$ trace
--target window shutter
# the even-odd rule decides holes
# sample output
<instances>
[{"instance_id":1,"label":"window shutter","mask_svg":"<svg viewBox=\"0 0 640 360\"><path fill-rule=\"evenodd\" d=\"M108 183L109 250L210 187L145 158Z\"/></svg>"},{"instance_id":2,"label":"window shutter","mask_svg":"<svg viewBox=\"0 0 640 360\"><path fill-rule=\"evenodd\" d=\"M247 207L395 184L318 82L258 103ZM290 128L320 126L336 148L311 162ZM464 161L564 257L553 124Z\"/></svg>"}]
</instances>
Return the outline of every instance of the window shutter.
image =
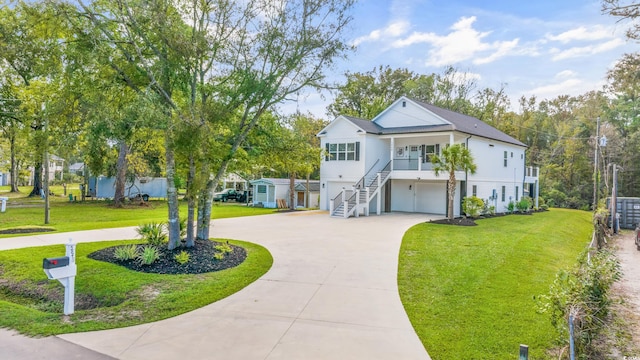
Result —
<instances>
[{"instance_id":1,"label":"window shutter","mask_svg":"<svg viewBox=\"0 0 640 360\"><path fill-rule=\"evenodd\" d=\"M327 143L325 145L325 161L329 161L330 159L329 147L330 145L331 144Z\"/></svg>"},{"instance_id":2,"label":"window shutter","mask_svg":"<svg viewBox=\"0 0 640 360\"><path fill-rule=\"evenodd\" d=\"M435 155L440 156L440 144L436 144L435 147Z\"/></svg>"},{"instance_id":3,"label":"window shutter","mask_svg":"<svg viewBox=\"0 0 640 360\"><path fill-rule=\"evenodd\" d=\"M360 142L358 141L359 142L355 142L355 160L357 161L361 160L358 158L360 158L359 154L360 152Z\"/></svg>"}]
</instances>

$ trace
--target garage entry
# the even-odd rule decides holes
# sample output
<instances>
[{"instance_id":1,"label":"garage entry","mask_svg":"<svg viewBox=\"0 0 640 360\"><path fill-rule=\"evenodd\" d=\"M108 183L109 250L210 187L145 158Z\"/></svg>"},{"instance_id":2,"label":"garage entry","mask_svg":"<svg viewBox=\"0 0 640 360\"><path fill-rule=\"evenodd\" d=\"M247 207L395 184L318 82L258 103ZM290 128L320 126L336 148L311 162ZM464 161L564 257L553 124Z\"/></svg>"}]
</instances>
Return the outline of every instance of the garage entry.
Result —
<instances>
[{"instance_id":1,"label":"garage entry","mask_svg":"<svg viewBox=\"0 0 640 360\"><path fill-rule=\"evenodd\" d=\"M415 199L415 211L420 213L441 214L445 214L446 212L447 201L446 196L446 182L439 182L437 183L416 183L415 190L416 188Z\"/></svg>"},{"instance_id":2,"label":"garage entry","mask_svg":"<svg viewBox=\"0 0 640 360\"><path fill-rule=\"evenodd\" d=\"M343 182L345 181L340 182L328 181L327 184L327 197L326 201L327 207L328 209L330 201L334 199L342 190L343 188L347 189L351 189L354 184L354 182Z\"/></svg>"}]
</instances>

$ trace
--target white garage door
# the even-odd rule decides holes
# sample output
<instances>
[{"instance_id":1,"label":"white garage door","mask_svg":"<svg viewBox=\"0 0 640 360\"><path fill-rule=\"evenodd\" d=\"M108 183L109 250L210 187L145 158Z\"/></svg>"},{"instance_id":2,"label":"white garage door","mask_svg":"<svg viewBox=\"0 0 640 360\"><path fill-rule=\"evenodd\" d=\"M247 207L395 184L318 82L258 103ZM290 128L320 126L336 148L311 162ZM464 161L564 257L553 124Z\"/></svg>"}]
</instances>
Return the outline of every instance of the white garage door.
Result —
<instances>
[{"instance_id":1,"label":"white garage door","mask_svg":"<svg viewBox=\"0 0 640 360\"><path fill-rule=\"evenodd\" d=\"M435 214L446 214L446 183L416 183L416 212Z\"/></svg>"}]
</instances>

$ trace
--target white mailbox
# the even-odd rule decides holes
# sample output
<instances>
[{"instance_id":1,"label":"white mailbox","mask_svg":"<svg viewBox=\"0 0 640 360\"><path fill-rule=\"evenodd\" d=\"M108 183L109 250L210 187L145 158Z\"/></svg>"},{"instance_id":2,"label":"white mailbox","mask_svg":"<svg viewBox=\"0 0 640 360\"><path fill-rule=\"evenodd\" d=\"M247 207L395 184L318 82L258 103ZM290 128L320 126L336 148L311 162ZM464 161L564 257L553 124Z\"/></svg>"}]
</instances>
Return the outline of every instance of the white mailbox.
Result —
<instances>
[{"instance_id":1,"label":"white mailbox","mask_svg":"<svg viewBox=\"0 0 640 360\"><path fill-rule=\"evenodd\" d=\"M70 238L69 241L66 245L66 252L64 257L47 258L43 259L43 269L48 278L52 280L57 280L65 287L64 300L64 315L71 315L74 311L74 306L75 278L77 271L77 267L75 261L75 249L76 245Z\"/></svg>"},{"instance_id":2,"label":"white mailbox","mask_svg":"<svg viewBox=\"0 0 640 360\"><path fill-rule=\"evenodd\" d=\"M0 197L0 212L5 212L6 210L6 206L9 198L7 197Z\"/></svg>"}]
</instances>

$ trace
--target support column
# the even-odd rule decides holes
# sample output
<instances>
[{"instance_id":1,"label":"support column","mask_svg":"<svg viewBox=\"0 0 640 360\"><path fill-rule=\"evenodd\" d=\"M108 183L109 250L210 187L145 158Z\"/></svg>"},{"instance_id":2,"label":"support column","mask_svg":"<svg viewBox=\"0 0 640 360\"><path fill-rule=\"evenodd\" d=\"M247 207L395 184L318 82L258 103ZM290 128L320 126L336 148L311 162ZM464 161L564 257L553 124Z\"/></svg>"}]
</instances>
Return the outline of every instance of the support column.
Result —
<instances>
[{"instance_id":1,"label":"support column","mask_svg":"<svg viewBox=\"0 0 640 360\"><path fill-rule=\"evenodd\" d=\"M394 168L394 161L393 163L395 148L395 139L392 137L390 140L390 162L391 160L390 166L390 170L393 170Z\"/></svg>"},{"instance_id":2,"label":"support column","mask_svg":"<svg viewBox=\"0 0 640 360\"><path fill-rule=\"evenodd\" d=\"M379 172L377 175L377 190L376 214L379 215L381 214L381 193L382 189L380 188L381 184L381 176Z\"/></svg>"}]
</instances>

